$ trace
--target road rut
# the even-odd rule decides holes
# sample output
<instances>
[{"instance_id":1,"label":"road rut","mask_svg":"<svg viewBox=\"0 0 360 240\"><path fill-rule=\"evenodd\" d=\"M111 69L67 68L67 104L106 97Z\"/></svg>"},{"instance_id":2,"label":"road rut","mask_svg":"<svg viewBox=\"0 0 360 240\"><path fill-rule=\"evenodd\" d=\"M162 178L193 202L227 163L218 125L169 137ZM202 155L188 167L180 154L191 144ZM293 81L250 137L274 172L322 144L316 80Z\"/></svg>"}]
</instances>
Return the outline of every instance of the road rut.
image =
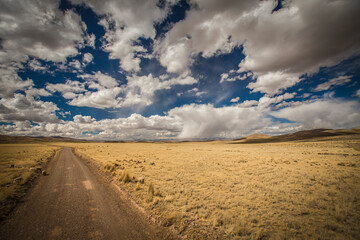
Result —
<instances>
[{"instance_id":1,"label":"road rut","mask_svg":"<svg viewBox=\"0 0 360 240\"><path fill-rule=\"evenodd\" d=\"M47 169L50 174L42 177L39 181L8 218L0 225L0 239L7 239L175 239L165 228L157 226L149 221L123 197L118 194L111 188L103 183L99 179L82 160L75 156L70 148L64 148L49 164Z\"/></svg>"}]
</instances>

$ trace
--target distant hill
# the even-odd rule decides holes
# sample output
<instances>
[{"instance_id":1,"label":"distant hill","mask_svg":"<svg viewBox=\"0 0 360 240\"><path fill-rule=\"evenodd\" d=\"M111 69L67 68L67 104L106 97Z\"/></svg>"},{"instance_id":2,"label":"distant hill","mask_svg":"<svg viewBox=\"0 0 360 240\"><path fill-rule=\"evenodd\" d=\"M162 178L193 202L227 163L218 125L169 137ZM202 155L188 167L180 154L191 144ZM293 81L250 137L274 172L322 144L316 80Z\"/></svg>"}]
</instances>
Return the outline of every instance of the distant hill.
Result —
<instances>
[{"instance_id":1,"label":"distant hill","mask_svg":"<svg viewBox=\"0 0 360 240\"><path fill-rule=\"evenodd\" d=\"M360 134L360 128L357 128L353 129L349 129L351 130L343 129L336 130L326 129L320 129L306 130L288 134L276 136L272 136L261 134L254 134L241 139L234 140L233 144L234 143L260 143L281 142L294 141L305 140L324 137L337 136L343 135Z\"/></svg>"},{"instance_id":2,"label":"distant hill","mask_svg":"<svg viewBox=\"0 0 360 240\"><path fill-rule=\"evenodd\" d=\"M246 137L240 139L236 139L235 141L239 140L243 140L258 139L267 139L272 137L272 136L264 134L253 134L251 135L250 135Z\"/></svg>"},{"instance_id":3,"label":"distant hill","mask_svg":"<svg viewBox=\"0 0 360 240\"><path fill-rule=\"evenodd\" d=\"M360 134L360 127L353 129L339 129L335 130L327 129L320 129L306 130L288 134L275 136L272 136L264 134L260 134L256 133L243 138L233 140L231 143L235 144L252 143L262 143L281 142L296 141L312 139L324 137L337 136L345 135ZM23 143L30 143L53 142L95 142L91 140L82 140L69 138L59 137L38 137L18 136L14 136L0 135L0 144ZM189 142L187 141L182 141L174 140L172 141L135 141L138 142L175 142ZM132 142L130 141L97 141L100 142L112 142L116 143L127 142ZM205 140L199 142L205 142L212 141L214 140Z\"/></svg>"},{"instance_id":4,"label":"distant hill","mask_svg":"<svg viewBox=\"0 0 360 240\"><path fill-rule=\"evenodd\" d=\"M58 141L65 142L82 142L84 141L70 138L56 137L38 137L18 136L14 136L0 135L0 144L20 143L29 143L48 142L60 142Z\"/></svg>"}]
</instances>

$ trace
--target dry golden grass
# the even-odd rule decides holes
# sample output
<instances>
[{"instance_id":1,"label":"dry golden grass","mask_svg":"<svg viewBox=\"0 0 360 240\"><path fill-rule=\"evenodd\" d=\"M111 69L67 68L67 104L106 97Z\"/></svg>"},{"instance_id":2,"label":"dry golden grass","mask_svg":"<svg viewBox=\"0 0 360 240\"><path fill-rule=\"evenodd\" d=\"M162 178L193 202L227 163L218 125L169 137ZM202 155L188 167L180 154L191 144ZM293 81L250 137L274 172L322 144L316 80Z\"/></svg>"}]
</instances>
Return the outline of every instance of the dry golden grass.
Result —
<instances>
[{"instance_id":1,"label":"dry golden grass","mask_svg":"<svg viewBox=\"0 0 360 240\"><path fill-rule=\"evenodd\" d=\"M1 217L8 212L8 206L4 202L9 198L17 198L20 193L17 191L23 191L22 186L28 182L34 175L34 170L30 170L30 168L38 167L49 159L59 147L50 146L45 144L0 144L0 203L1 209L0 213Z\"/></svg>"},{"instance_id":2,"label":"dry golden grass","mask_svg":"<svg viewBox=\"0 0 360 240\"><path fill-rule=\"evenodd\" d=\"M155 216L160 216L166 226L172 225L187 238L206 239L224 238L241 239L360 239L360 152L354 149L360 146L359 134L350 136L329 137L314 141L256 144L232 144L228 142L149 143L87 143L71 144L79 155L92 159L101 164L105 171L113 172L114 179L119 179L123 188L129 192L136 201L147 209ZM144 177L144 184L136 183L137 177ZM125 173L130 177L130 182L122 180Z\"/></svg>"}]
</instances>

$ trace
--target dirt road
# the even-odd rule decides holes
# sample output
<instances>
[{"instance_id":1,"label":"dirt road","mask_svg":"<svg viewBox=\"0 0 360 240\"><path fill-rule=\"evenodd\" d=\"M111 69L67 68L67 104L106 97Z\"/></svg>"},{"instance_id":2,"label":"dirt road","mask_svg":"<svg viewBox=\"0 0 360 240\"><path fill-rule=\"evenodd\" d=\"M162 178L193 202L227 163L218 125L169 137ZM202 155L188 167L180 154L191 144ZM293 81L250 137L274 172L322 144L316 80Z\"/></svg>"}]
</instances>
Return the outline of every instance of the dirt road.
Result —
<instances>
[{"instance_id":1,"label":"dirt road","mask_svg":"<svg viewBox=\"0 0 360 240\"><path fill-rule=\"evenodd\" d=\"M174 235L169 235L166 229L152 224L127 200L111 188L109 183L105 183L84 164L82 160L76 157L70 148L64 148L48 165L49 176L42 176L39 181L8 218L0 225L0 239L173 239Z\"/></svg>"}]
</instances>

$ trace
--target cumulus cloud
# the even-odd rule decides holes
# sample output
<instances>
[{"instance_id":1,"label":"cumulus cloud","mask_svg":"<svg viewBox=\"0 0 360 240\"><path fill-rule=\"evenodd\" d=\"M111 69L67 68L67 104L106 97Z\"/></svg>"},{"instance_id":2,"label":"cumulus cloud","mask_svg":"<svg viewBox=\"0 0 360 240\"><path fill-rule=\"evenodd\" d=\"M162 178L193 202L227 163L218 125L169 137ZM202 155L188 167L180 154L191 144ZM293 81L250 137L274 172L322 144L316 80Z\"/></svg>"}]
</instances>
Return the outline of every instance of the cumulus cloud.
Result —
<instances>
[{"instance_id":1,"label":"cumulus cloud","mask_svg":"<svg viewBox=\"0 0 360 240\"><path fill-rule=\"evenodd\" d=\"M68 80L64 83L51 84L49 82L46 86L46 90L50 91L51 93L58 92L62 93L63 97L66 99L71 99L75 97L77 92L78 93L84 92L86 91L85 86L85 84L78 81L74 81Z\"/></svg>"},{"instance_id":2,"label":"cumulus cloud","mask_svg":"<svg viewBox=\"0 0 360 240\"><path fill-rule=\"evenodd\" d=\"M25 90L25 93L27 97L47 97L52 95L51 93L44 89L40 89L29 87L29 88Z\"/></svg>"},{"instance_id":3,"label":"cumulus cloud","mask_svg":"<svg viewBox=\"0 0 360 240\"><path fill-rule=\"evenodd\" d=\"M87 65L92 62L94 58L92 54L90 53L85 53L83 56L82 61L82 65L86 66Z\"/></svg>"},{"instance_id":4,"label":"cumulus cloud","mask_svg":"<svg viewBox=\"0 0 360 240\"><path fill-rule=\"evenodd\" d=\"M87 91L85 93L81 93L74 95L73 99L69 102L67 103L70 105L84 107L92 107L101 109L110 108L114 108L118 107L119 102L117 98L117 97L123 89L116 87L115 88L107 89L102 89L95 92Z\"/></svg>"},{"instance_id":5,"label":"cumulus cloud","mask_svg":"<svg viewBox=\"0 0 360 240\"><path fill-rule=\"evenodd\" d=\"M49 61L64 62L68 56L75 56L78 52L77 48L82 46L84 43L83 37L85 28L86 28L79 15L70 10L63 12L59 10L59 1L55 0L43 1L1 1L0 6L0 33L1 43L2 47L0 51L0 63L12 61L27 61L27 56L31 56Z\"/></svg>"},{"instance_id":6,"label":"cumulus cloud","mask_svg":"<svg viewBox=\"0 0 360 240\"><path fill-rule=\"evenodd\" d=\"M74 116L74 121L64 121L60 123L48 123L44 122L36 125L32 125L27 121L16 121L14 125L0 125L0 132L3 134L23 135L42 136L54 136L69 137L83 139L106 140L140 140L163 139L175 138L178 133L181 129L181 124L175 119L171 117L154 115L147 118L137 114L133 114L127 118L107 119L97 121L89 116L78 115Z\"/></svg>"},{"instance_id":7,"label":"cumulus cloud","mask_svg":"<svg viewBox=\"0 0 360 240\"><path fill-rule=\"evenodd\" d=\"M240 98L241 97L235 97L237 98L232 98L230 101L230 102L235 103L239 102Z\"/></svg>"},{"instance_id":8,"label":"cumulus cloud","mask_svg":"<svg viewBox=\"0 0 360 240\"><path fill-rule=\"evenodd\" d=\"M51 102L46 102L33 99L34 92L33 88L26 96L22 94L15 94L13 98L0 99L0 120L8 122L9 121L28 121L30 120L34 122L52 122L54 123L59 122L55 112L59 110L55 104ZM46 95L45 92L40 91L36 93L41 95Z\"/></svg>"},{"instance_id":9,"label":"cumulus cloud","mask_svg":"<svg viewBox=\"0 0 360 240\"><path fill-rule=\"evenodd\" d=\"M78 77L84 79L85 82L74 81L68 80L64 83L54 84L47 84L46 89L51 92L60 92L64 98L72 100L67 103L74 106L101 108L99 109L114 108L129 107L137 105L140 106L147 106L151 105L156 91L170 89L176 85L192 85L198 82L197 80L190 76L185 75L171 78L169 75L163 75L159 77L155 77L151 74L143 76L132 75L127 77L127 84L119 85L118 81L112 77L99 71L94 73L78 75Z\"/></svg>"},{"instance_id":10,"label":"cumulus cloud","mask_svg":"<svg viewBox=\"0 0 360 240\"><path fill-rule=\"evenodd\" d=\"M285 93L285 94L274 96L269 95L265 95L258 100L247 100L237 105L238 107L242 108L246 108L253 107L257 109L259 111L269 112L274 106L275 104L275 108L278 108L282 106L286 106L287 102L284 101L295 97L296 93ZM238 102L239 98L236 102Z\"/></svg>"},{"instance_id":11,"label":"cumulus cloud","mask_svg":"<svg viewBox=\"0 0 360 240\"><path fill-rule=\"evenodd\" d=\"M190 105L186 105L172 109L168 113L168 115L178 119L183 125L182 132L177 136L182 139L232 138L246 135L255 130L261 129L269 125L271 121L262 112L258 111L254 108L243 108L235 106L219 108L215 108L212 104L205 105L191 104Z\"/></svg>"},{"instance_id":12,"label":"cumulus cloud","mask_svg":"<svg viewBox=\"0 0 360 240\"><path fill-rule=\"evenodd\" d=\"M86 45L95 49L95 44L96 36L93 34L88 34L85 36L86 44Z\"/></svg>"},{"instance_id":13,"label":"cumulus cloud","mask_svg":"<svg viewBox=\"0 0 360 240\"><path fill-rule=\"evenodd\" d=\"M239 80L244 80L252 76L252 73L250 72L245 72L240 74L239 75L237 71L233 70L232 69L229 73L225 73L221 74L220 84L221 83L228 81L226 82L231 82Z\"/></svg>"},{"instance_id":14,"label":"cumulus cloud","mask_svg":"<svg viewBox=\"0 0 360 240\"><path fill-rule=\"evenodd\" d=\"M318 85L314 90L315 91L323 91L328 90L334 86L339 86L344 85L349 82L351 81L352 76L341 76L336 78L335 78L328 80L328 81Z\"/></svg>"},{"instance_id":15,"label":"cumulus cloud","mask_svg":"<svg viewBox=\"0 0 360 240\"><path fill-rule=\"evenodd\" d=\"M193 139L216 138L228 138L242 136L249 133L254 130L258 130L269 125L270 119L264 118L263 113L259 112L252 108L242 108L234 107L216 108L211 105L198 105L192 104L172 109L166 116L161 116L155 115L148 117L144 117L138 114L133 114L127 118L107 119L97 121L89 116L76 115L73 121L64 121L60 123L50 123L44 122L37 125L32 125L25 121L21 125L0 125L0 132L5 134L10 132L17 135L30 135L57 136L104 140L124 139L128 140L161 139Z\"/></svg>"},{"instance_id":16,"label":"cumulus cloud","mask_svg":"<svg viewBox=\"0 0 360 240\"><path fill-rule=\"evenodd\" d=\"M282 90L286 89L294 85L300 81L299 77L295 74L291 74L285 73L279 71L277 72L270 72L263 75L259 76L255 82L251 82L248 84L248 88L252 89L253 92L259 92L266 93L270 95L278 94L282 92Z\"/></svg>"},{"instance_id":17,"label":"cumulus cloud","mask_svg":"<svg viewBox=\"0 0 360 240\"><path fill-rule=\"evenodd\" d=\"M177 96L181 96L185 94L190 95L194 95L198 97L201 97L208 92L204 91L200 91L197 87L193 87L195 88L190 89L185 92L183 92L177 93Z\"/></svg>"},{"instance_id":18,"label":"cumulus cloud","mask_svg":"<svg viewBox=\"0 0 360 240\"><path fill-rule=\"evenodd\" d=\"M92 62L94 58L92 54L90 53L85 53L84 55L83 53L82 59L78 60L79 59L74 59L68 62L63 62L54 64L57 66L56 71L69 72L71 72L76 74L80 74L84 72L85 68Z\"/></svg>"},{"instance_id":19,"label":"cumulus cloud","mask_svg":"<svg viewBox=\"0 0 360 240\"><path fill-rule=\"evenodd\" d=\"M5 66L0 64L0 97L3 98L12 97L14 93L18 90L22 90L34 85L33 81L31 79L23 80L17 75L18 67L16 66Z\"/></svg>"},{"instance_id":20,"label":"cumulus cloud","mask_svg":"<svg viewBox=\"0 0 360 240\"><path fill-rule=\"evenodd\" d=\"M95 118L91 118L91 116L85 116L79 115L75 115L73 118L74 122L77 123L93 123L95 120Z\"/></svg>"},{"instance_id":21,"label":"cumulus cloud","mask_svg":"<svg viewBox=\"0 0 360 240\"><path fill-rule=\"evenodd\" d=\"M74 56L78 54L78 48L84 47L86 34L86 26L81 20L80 16L70 10L63 12L59 10L59 1L54 0L44 1L0 1L0 37L1 41L0 54L0 97L12 97L17 90L23 90L30 86L34 86L31 79L23 80L16 74L19 70L24 69L24 65L30 56L32 59L26 64L31 70L43 72L47 71L48 67L41 64L37 59L59 62L66 62L66 58L70 56Z\"/></svg>"},{"instance_id":22,"label":"cumulus cloud","mask_svg":"<svg viewBox=\"0 0 360 240\"><path fill-rule=\"evenodd\" d=\"M23 135L62 136L86 139L109 140L129 140L170 139L201 139L234 138L245 136L255 132L260 133L277 134L290 132L298 130L317 128L350 128L357 127L360 120L360 104L356 101L348 101L328 97L302 103L298 105L292 105L276 111L262 111L257 107L241 107L240 105L217 108L210 104L191 104L171 109L165 116L154 115L149 117L145 117L138 114L133 114L126 118L96 120L90 116L75 115L72 121L58 121L55 115L57 107L51 103L37 101L20 94L16 94L14 100L4 102L0 99L0 118L4 121L14 121L13 125L0 125L1 134ZM295 123L282 123L269 117L269 114L275 117L287 119ZM30 120L39 124L30 124Z\"/></svg>"},{"instance_id":23,"label":"cumulus cloud","mask_svg":"<svg viewBox=\"0 0 360 240\"><path fill-rule=\"evenodd\" d=\"M91 8L98 15L102 17L99 23L105 28L106 32L104 37L105 43L103 48L110 53L110 58L115 59L120 59L120 67L126 71L131 71L136 72L140 71L140 58L137 56L147 52L147 50L135 42L140 38L154 39L156 34L154 24L162 21L167 16L169 9L169 5L174 1L164 1L164 7L160 8L157 0L151 0L145 1L141 0L131 1L119 1L111 0L101 1L93 0L89 1L77 0L72 0L72 3L77 4L84 4Z\"/></svg>"},{"instance_id":24,"label":"cumulus cloud","mask_svg":"<svg viewBox=\"0 0 360 240\"><path fill-rule=\"evenodd\" d=\"M58 136L103 140L172 139L204 139L241 137L255 132L264 133L278 133L311 128L356 128L360 119L359 102L333 98L331 94L321 98L304 94L300 97L308 100L294 100L296 94L284 92L317 71L323 66L332 66L360 51L360 33L357 29L360 24L359 10L360 4L357 0L338 1L332 0L283 0L283 8L274 12L275 1L196 0L188 1L191 7L184 19L164 28L167 32L156 37L155 25L163 21L177 0L162 1L154 0L117 1L71 0L72 4L81 4L94 10L106 32L98 42L102 43L101 50L107 51L111 59L118 59L126 79L117 79L100 71L84 72L95 59L89 51L78 57L79 49L86 47L95 48L95 35L86 33L87 27L75 10L61 11L57 0L41 1L30 0L26 1L1 1L0 9L0 121L8 123L0 126L0 132L4 134ZM190 75L190 66L199 55L208 58L232 52L236 48L242 48L245 56L238 68L222 73L219 80L225 90L228 82L251 80L247 87L253 92L263 93L261 98L240 102L240 97L248 100L248 96L229 98L233 93L227 92L216 97L215 104L226 99L231 106L215 107L211 104L194 104L179 106L170 110L163 116L154 115L147 117L137 114L122 118L97 120L91 116L75 115L71 121L59 120L57 115L71 119L71 113L59 109L55 103L45 101L47 97L61 95L69 105L102 109L134 108L138 110L157 102L157 93L182 85L181 89L191 89L178 94L197 98L212 92L199 91L207 86ZM355 73L338 70L338 77L323 83L310 86L315 91L324 91L349 83ZM159 76L148 72L144 75L140 70L141 58L158 58L161 65L165 67L168 73ZM52 73L53 83L45 83L45 88L37 88L38 79L21 79L28 73L20 74L23 70L40 73ZM60 83L60 71L66 72L66 77L77 76ZM144 47L143 41L149 42L154 52ZM291 122L283 123L273 117L287 119ZM354 94L360 98L360 89ZM299 92L310 91L302 88Z\"/></svg>"},{"instance_id":25,"label":"cumulus cloud","mask_svg":"<svg viewBox=\"0 0 360 240\"><path fill-rule=\"evenodd\" d=\"M165 89L169 89L176 85L191 85L197 83L198 81L192 77L188 76L180 76L175 78L171 78L167 75L163 75L159 77L154 77L150 74L146 76L138 76L134 75L128 77L128 82L124 91L125 93L122 98L120 106L130 106L138 104L142 105L147 106L152 104L154 95L156 91Z\"/></svg>"},{"instance_id":26,"label":"cumulus cloud","mask_svg":"<svg viewBox=\"0 0 360 240\"><path fill-rule=\"evenodd\" d=\"M358 90L357 90L355 95L360 98L360 89Z\"/></svg>"},{"instance_id":27,"label":"cumulus cloud","mask_svg":"<svg viewBox=\"0 0 360 240\"><path fill-rule=\"evenodd\" d=\"M191 85L197 83L197 80L189 76L180 76L176 78L170 78L169 76L165 75L159 77L155 77L151 74L144 76L131 75L127 77L128 83L119 87L114 87L113 84L116 84L110 78L102 79L105 89L97 88L99 90L95 92L87 92L84 94L77 95L69 104L79 106L86 106L100 108L114 108L129 107L137 105L140 106L148 106L152 104L155 92L159 90L169 89L175 85ZM92 83L88 86L91 87ZM100 78L96 78L100 81ZM92 87L96 89L96 86Z\"/></svg>"},{"instance_id":28,"label":"cumulus cloud","mask_svg":"<svg viewBox=\"0 0 360 240\"><path fill-rule=\"evenodd\" d=\"M112 88L117 86L118 84L118 82L112 77L108 75L104 74L99 71L96 72L92 74L86 74L80 75L77 77L87 80L89 84L89 88L97 89Z\"/></svg>"},{"instance_id":29,"label":"cumulus cloud","mask_svg":"<svg viewBox=\"0 0 360 240\"><path fill-rule=\"evenodd\" d=\"M358 12L360 8L360 2L355 0L344 1L310 0L304 0L283 1L284 8L274 12L275 1L213 1L195 0L191 2L192 8L188 11L185 19L175 24L159 45L159 58L162 65L172 72L180 72L189 67L193 54L200 54L205 57L210 57L220 54L231 52L234 47L242 45L245 58L240 64L239 72L253 71L255 82L248 85L252 90L270 94L280 94L282 90L292 86L300 81L300 76L306 73L311 74L317 71L322 66L332 66L358 52L360 48L360 33L357 29L360 23L360 16ZM232 78L223 75L221 81L234 80L239 77Z\"/></svg>"},{"instance_id":30,"label":"cumulus cloud","mask_svg":"<svg viewBox=\"0 0 360 240\"><path fill-rule=\"evenodd\" d=\"M189 72L188 66L192 63L190 41L188 38L181 38L183 39L177 40L176 44L172 44L166 43L167 39L161 41L157 41L154 48L156 53L160 55L159 60L162 65L166 67L167 71L171 73L177 73L181 74Z\"/></svg>"},{"instance_id":31,"label":"cumulus cloud","mask_svg":"<svg viewBox=\"0 0 360 240\"><path fill-rule=\"evenodd\" d=\"M239 104L238 106L244 108L252 107L253 106L258 105L259 101L255 100L245 100L245 101Z\"/></svg>"},{"instance_id":32,"label":"cumulus cloud","mask_svg":"<svg viewBox=\"0 0 360 240\"><path fill-rule=\"evenodd\" d=\"M79 60L75 59L73 60L72 61L68 63L67 68L68 66L68 70L72 69L74 73L79 72L77 71L82 71L82 65Z\"/></svg>"},{"instance_id":33,"label":"cumulus cloud","mask_svg":"<svg viewBox=\"0 0 360 240\"><path fill-rule=\"evenodd\" d=\"M36 71L44 73L48 71L49 71L49 67L46 65L41 64L37 59L33 59L29 61L28 61L27 65L32 71Z\"/></svg>"},{"instance_id":34,"label":"cumulus cloud","mask_svg":"<svg viewBox=\"0 0 360 240\"><path fill-rule=\"evenodd\" d=\"M271 113L274 117L283 118L297 122L307 129L320 128L351 128L358 127L360 120L360 103L357 101L345 101L337 99L329 98L325 98L295 106L287 107L275 112Z\"/></svg>"},{"instance_id":35,"label":"cumulus cloud","mask_svg":"<svg viewBox=\"0 0 360 240\"><path fill-rule=\"evenodd\" d=\"M295 93L284 93L286 94L275 96L276 97L271 97L266 95L260 98L258 102L258 106L257 107L261 110L269 110L269 106L273 104L281 103L285 100L295 98L293 97L297 94Z\"/></svg>"}]
</instances>

